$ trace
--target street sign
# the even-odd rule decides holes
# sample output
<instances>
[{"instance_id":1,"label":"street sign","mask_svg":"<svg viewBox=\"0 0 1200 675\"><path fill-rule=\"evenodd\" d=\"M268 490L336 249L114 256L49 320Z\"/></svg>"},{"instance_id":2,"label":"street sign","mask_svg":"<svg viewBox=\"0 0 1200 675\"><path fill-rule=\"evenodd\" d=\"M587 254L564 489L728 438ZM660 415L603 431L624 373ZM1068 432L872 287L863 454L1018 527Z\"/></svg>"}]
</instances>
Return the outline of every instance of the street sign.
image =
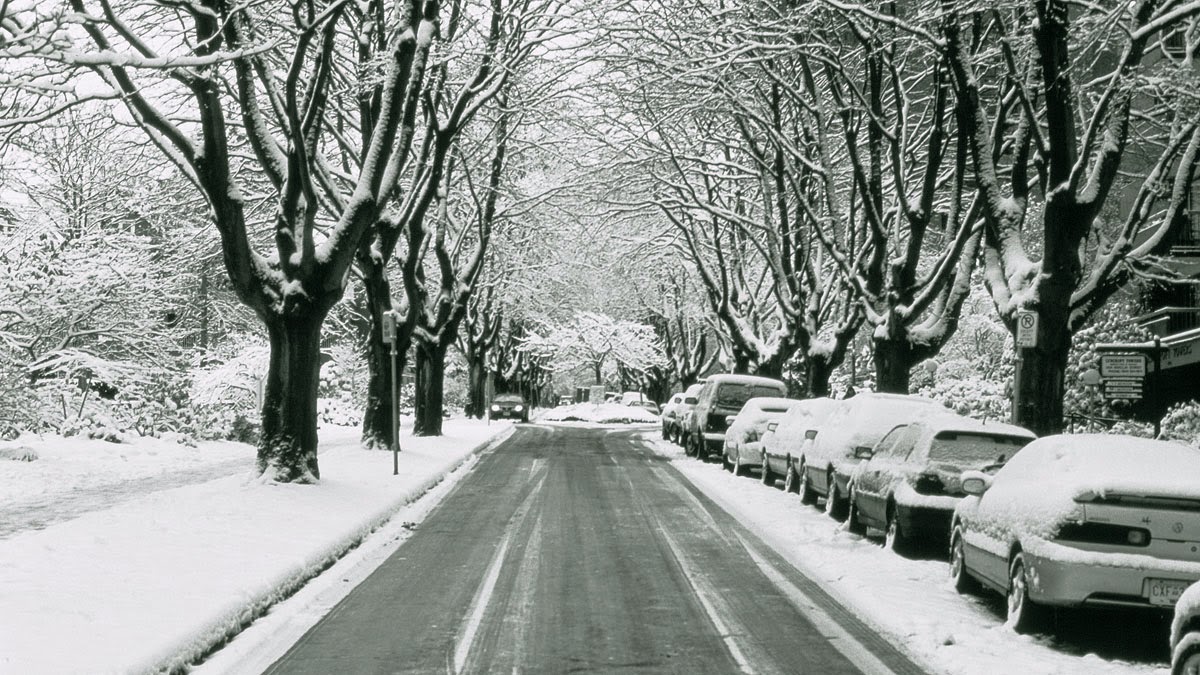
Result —
<instances>
[{"instance_id":1,"label":"street sign","mask_svg":"<svg viewBox=\"0 0 1200 675\"><path fill-rule=\"evenodd\" d=\"M1103 394L1106 399L1115 399L1138 400L1143 398L1143 379L1139 377L1125 377L1123 378L1110 378L1105 380L1103 384Z\"/></svg>"},{"instance_id":2,"label":"street sign","mask_svg":"<svg viewBox=\"0 0 1200 675\"><path fill-rule=\"evenodd\" d=\"M1200 361L1200 339L1164 347L1161 359L1161 364L1163 369L1176 367Z\"/></svg>"},{"instance_id":3,"label":"street sign","mask_svg":"<svg viewBox=\"0 0 1200 675\"><path fill-rule=\"evenodd\" d=\"M1100 373L1106 380L1110 378L1122 378L1133 377L1140 378L1146 375L1146 358L1139 354L1103 354L1100 358Z\"/></svg>"},{"instance_id":4,"label":"street sign","mask_svg":"<svg viewBox=\"0 0 1200 675\"><path fill-rule=\"evenodd\" d=\"M385 344L392 344L396 338L396 331L397 327L396 316L393 311L383 312L382 319L382 339Z\"/></svg>"},{"instance_id":5,"label":"street sign","mask_svg":"<svg viewBox=\"0 0 1200 675\"><path fill-rule=\"evenodd\" d=\"M1016 318L1017 328L1017 332L1015 340L1016 347L1021 348L1031 348L1037 346L1038 315L1035 311L1022 309L1017 311Z\"/></svg>"}]
</instances>

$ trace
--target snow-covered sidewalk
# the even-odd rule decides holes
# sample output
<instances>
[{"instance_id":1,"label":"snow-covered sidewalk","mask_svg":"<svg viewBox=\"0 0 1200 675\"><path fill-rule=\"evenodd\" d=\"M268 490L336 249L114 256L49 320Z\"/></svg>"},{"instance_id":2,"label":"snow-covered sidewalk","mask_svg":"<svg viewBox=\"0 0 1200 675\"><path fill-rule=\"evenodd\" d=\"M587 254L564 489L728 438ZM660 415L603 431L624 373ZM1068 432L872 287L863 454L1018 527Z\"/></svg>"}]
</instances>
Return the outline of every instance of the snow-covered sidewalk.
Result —
<instances>
[{"instance_id":1,"label":"snow-covered sidewalk","mask_svg":"<svg viewBox=\"0 0 1200 675\"><path fill-rule=\"evenodd\" d=\"M945 560L908 559L883 550L877 542L852 534L816 508L803 505L796 496L722 470L719 463L707 463L684 456L681 449L648 433L644 439L657 453L668 458L686 478L785 557L892 641L925 663L945 673L1049 675L1167 675L1167 669L1150 663L1132 663L1111 657L1104 658L1077 644L1062 644L1053 636L1020 636L1004 625L999 596L963 597L952 589ZM1160 636L1151 631L1153 640L1165 655L1168 636L1165 628ZM1094 642L1105 641L1098 620ZM1130 631L1144 627L1125 626Z\"/></svg>"},{"instance_id":2,"label":"snow-covered sidewalk","mask_svg":"<svg viewBox=\"0 0 1200 675\"><path fill-rule=\"evenodd\" d=\"M321 483L312 487L261 482L249 471L201 483L154 492L35 531L24 531L0 541L0 673L123 673L175 669L202 655L337 560L404 506L429 490L456 467L512 429L509 424L448 420L443 438L402 438L399 476L392 476L392 453L361 450L356 429L333 428L322 431Z\"/></svg>"}]
</instances>

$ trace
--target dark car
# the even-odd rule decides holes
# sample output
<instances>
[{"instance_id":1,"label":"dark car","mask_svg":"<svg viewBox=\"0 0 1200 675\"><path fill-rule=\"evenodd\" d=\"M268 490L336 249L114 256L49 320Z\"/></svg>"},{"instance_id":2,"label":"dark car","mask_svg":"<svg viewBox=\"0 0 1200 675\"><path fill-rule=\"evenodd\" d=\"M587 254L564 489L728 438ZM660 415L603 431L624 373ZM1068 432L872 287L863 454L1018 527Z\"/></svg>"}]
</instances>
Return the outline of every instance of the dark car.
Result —
<instances>
[{"instance_id":1,"label":"dark car","mask_svg":"<svg viewBox=\"0 0 1200 675\"><path fill-rule=\"evenodd\" d=\"M783 382L769 378L743 375L722 374L712 376L705 382L699 393L696 404L683 423L686 454L702 459L723 450L728 418L737 415L748 400L758 397L785 397L787 389Z\"/></svg>"},{"instance_id":2,"label":"dark car","mask_svg":"<svg viewBox=\"0 0 1200 675\"><path fill-rule=\"evenodd\" d=\"M962 489L961 476L964 471L998 468L1036 437L1032 432L1017 426L994 422L983 422L953 414L942 414L895 426L871 449L864 447L856 448L856 457L868 459L856 469L849 483L849 530L862 535L868 526L885 532L885 545L894 550L915 539L948 541L953 511L966 494Z\"/></svg>"},{"instance_id":3,"label":"dark car","mask_svg":"<svg viewBox=\"0 0 1200 675\"><path fill-rule=\"evenodd\" d=\"M522 396L518 394L497 394L493 400L489 410L489 419L515 419L527 423L529 419L529 408Z\"/></svg>"}]
</instances>

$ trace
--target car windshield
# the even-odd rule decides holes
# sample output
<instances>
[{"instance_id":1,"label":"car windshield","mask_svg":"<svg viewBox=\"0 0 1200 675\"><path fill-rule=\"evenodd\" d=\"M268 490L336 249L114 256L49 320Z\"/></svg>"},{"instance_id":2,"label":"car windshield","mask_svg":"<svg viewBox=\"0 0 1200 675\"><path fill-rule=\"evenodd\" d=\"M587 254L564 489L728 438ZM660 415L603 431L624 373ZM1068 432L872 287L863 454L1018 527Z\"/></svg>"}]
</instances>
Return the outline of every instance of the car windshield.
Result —
<instances>
[{"instance_id":1,"label":"car windshield","mask_svg":"<svg viewBox=\"0 0 1200 675\"><path fill-rule=\"evenodd\" d=\"M1029 443L1032 439L1020 437L972 433L942 432L933 439L929 453L930 460L937 462L952 462L958 464L980 464L1003 463L1013 456L1019 449Z\"/></svg>"},{"instance_id":2,"label":"car windshield","mask_svg":"<svg viewBox=\"0 0 1200 675\"><path fill-rule=\"evenodd\" d=\"M737 383L726 383L720 385L716 397L717 403L724 407L739 407L745 404L749 399L757 397L769 397L780 396L783 392L780 388L768 386Z\"/></svg>"},{"instance_id":3,"label":"car windshield","mask_svg":"<svg viewBox=\"0 0 1200 675\"><path fill-rule=\"evenodd\" d=\"M518 396L512 395L498 395L494 400L495 404L496 403L518 404L522 403L522 398Z\"/></svg>"}]
</instances>

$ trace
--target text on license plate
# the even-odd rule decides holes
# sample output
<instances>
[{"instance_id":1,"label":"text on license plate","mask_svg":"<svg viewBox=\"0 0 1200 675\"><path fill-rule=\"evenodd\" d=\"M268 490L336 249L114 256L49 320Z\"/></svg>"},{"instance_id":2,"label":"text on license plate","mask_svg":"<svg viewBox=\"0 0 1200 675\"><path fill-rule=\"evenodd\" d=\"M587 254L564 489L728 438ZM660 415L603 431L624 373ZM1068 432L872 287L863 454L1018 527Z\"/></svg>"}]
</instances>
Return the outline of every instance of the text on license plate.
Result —
<instances>
[{"instance_id":1,"label":"text on license plate","mask_svg":"<svg viewBox=\"0 0 1200 675\"><path fill-rule=\"evenodd\" d=\"M1145 592L1150 604L1162 606L1174 606L1181 595L1191 584L1187 581L1150 578L1145 581Z\"/></svg>"}]
</instances>

